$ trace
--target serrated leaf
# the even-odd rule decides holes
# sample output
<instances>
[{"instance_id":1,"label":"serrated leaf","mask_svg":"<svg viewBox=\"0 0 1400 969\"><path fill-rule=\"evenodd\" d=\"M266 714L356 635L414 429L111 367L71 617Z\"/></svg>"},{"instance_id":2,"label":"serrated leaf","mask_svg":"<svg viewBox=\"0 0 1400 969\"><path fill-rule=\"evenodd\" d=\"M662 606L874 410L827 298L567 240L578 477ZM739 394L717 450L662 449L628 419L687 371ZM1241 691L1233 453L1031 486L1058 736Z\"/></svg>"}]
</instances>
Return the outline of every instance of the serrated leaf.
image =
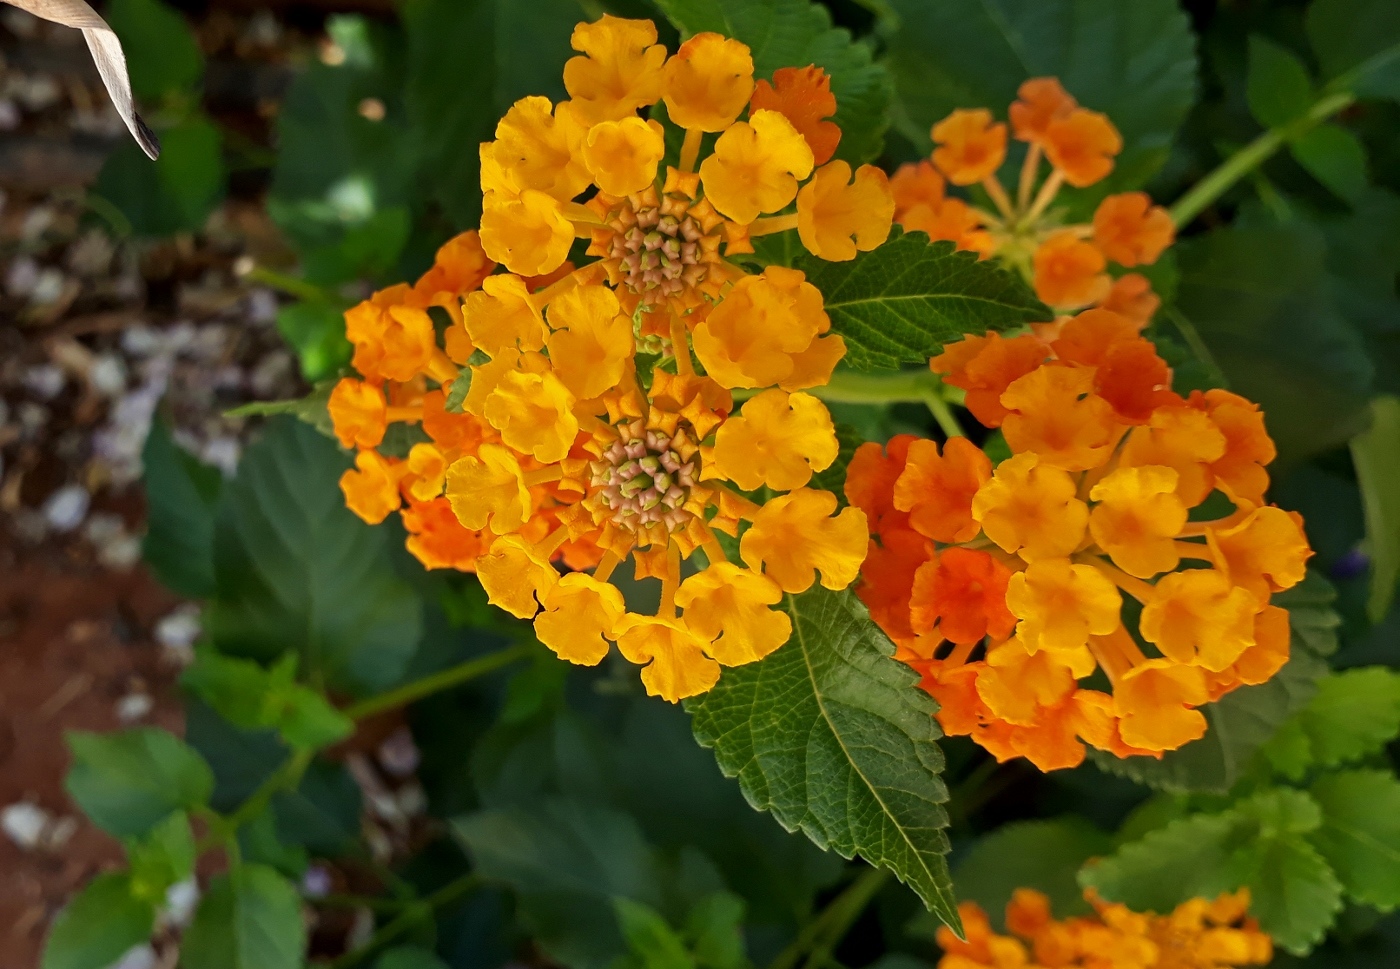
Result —
<instances>
[{"instance_id":1,"label":"serrated leaf","mask_svg":"<svg viewBox=\"0 0 1400 969\"><path fill-rule=\"evenodd\" d=\"M1201 708L1209 723L1205 736L1177 750L1166 752L1160 760L1138 757L1121 759L1100 751L1092 752L1096 764L1104 770L1166 791L1226 793L1250 766L1257 752L1273 737L1282 724L1314 697L1318 681L1328 671L1323 657L1336 649L1336 630L1341 620L1330 606L1336 595L1328 581L1311 572L1302 584L1273 598L1274 604L1289 609L1291 631L1290 660L1274 677L1262 685L1242 687Z\"/></svg>"},{"instance_id":2,"label":"serrated leaf","mask_svg":"<svg viewBox=\"0 0 1400 969\"><path fill-rule=\"evenodd\" d=\"M1310 834L1310 840L1338 875L1349 897L1387 912L1400 905L1400 791L1400 783L1393 774L1385 771L1347 771L1324 776L1312 785L1310 793L1322 811L1322 826Z\"/></svg>"},{"instance_id":3,"label":"serrated leaf","mask_svg":"<svg viewBox=\"0 0 1400 969\"><path fill-rule=\"evenodd\" d=\"M1106 899L1122 902L1137 911L1169 912L1177 905L1191 897L1212 897L1234 888L1224 868L1226 858L1233 849L1246 841L1255 828L1241 813L1232 811L1219 814L1200 814L1173 822L1121 847L1113 854L1085 867L1079 876L1082 885L1097 889Z\"/></svg>"},{"instance_id":4,"label":"serrated leaf","mask_svg":"<svg viewBox=\"0 0 1400 969\"><path fill-rule=\"evenodd\" d=\"M686 703L698 742L713 749L724 775L736 777L750 805L771 812L786 829L802 831L819 846L849 857L858 853L872 864L888 868L909 885L946 924L961 928L946 862L947 790L940 775L944 765L932 700L916 687L917 676L893 658L893 649L854 594L815 587L799 596L787 596L785 607L794 621L791 641L762 661L726 670L713 690Z\"/></svg>"},{"instance_id":5,"label":"serrated leaf","mask_svg":"<svg viewBox=\"0 0 1400 969\"><path fill-rule=\"evenodd\" d=\"M152 902L133 896L129 875L108 873L99 875L71 900L56 919L45 946L41 969L107 969L133 947L147 941L154 927L156 909Z\"/></svg>"},{"instance_id":6,"label":"serrated leaf","mask_svg":"<svg viewBox=\"0 0 1400 969\"><path fill-rule=\"evenodd\" d=\"M261 439L247 449L235 480L227 485L215 533L215 574L219 590L206 615L205 629L219 650L267 661L296 650L308 677L323 677L330 687L354 693L382 690L400 677L422 634L422 603L410 587L393 573L385 531L365 524L347 509L337 481L350 463L335 445L304 424L283 417L271 421Z\"/></svg>"},{"instance_id":7,"label":"serrated leaf","mask_svg":"<svg viewBox=\"0 0 1400 969\"><path fill-rule=\"evenodd\" d=\"M1315 126L1290 143L1290 151L1295 161L1339 197L1355 205L1368 189L1366 150L1357 136L1347 129L1335 124L1323 123Z\"/></svg>"},{"instance_id":8,"label":"serrated leaf","mask_svg":"<svg viewBox=\"0 0 1400 969\"><path fill-rule=\"evenodd\" d=\"M1298 57L1286 48L1262 36L1251 35L1248 42L1247 98L1251 113L1260 124L1267 128L1280 128L1307 111L1313 98L1312 84L1306 67Z\"/></svg>"},{"instance_id":9,"label":"serrated leaf","mask_svg":"<svg viewBox=\"0 0 1400 969\"><path fill-rule=\"evenodd\" d=\"M1247 884L1251 892L1250 914L1279 946L1295 954L1304 954L1321 941L1342 907L1342 886L1327 862L1307 840L1296 835L1262 840L1245 848L1235 860L1240 869L1249 873Z\"/></svg>"},{"instance_id":10,"label":"serrated leaf","mask_svg":"<svg viewBox=\"0 0 1400 969\"><path fill-rule=\"evenodd\" d=\"M893 87L883 65L873 63L869 47L853 40L848 31L832 27L831 15L822 5L805 0L657 0L657 4L676 27L688 36L704 31L717 32L744 42L752 49L756 77L767 79L780 67L803 67L813 63L827 71L839 107L834 119L843 131L836 156L854 164L874 160L881 152Z\"/></svg>"},{"instance_id":11,"label":"serrated leaf","mask_svg":"<svg viewBox=\"0 0 1400 969\"><path fill-rule=\"evenodd\" d=\"M1317 693L1291 721L1307 743L1305 767L1333 767L1378 754L1400 731L1400 675L1384 667L1368 667L1333 673L1319 681ZM1289 730L1278 742L1290 750L1297 742ZM1276 753L1286 766L1296 766L1285 752ZM1290 775L1296 780L1302 777L1302 771Z\"/></svg>"},{"instance_id":12,"label":"serrated leaf","mask_svg":"<svg viewBox=\"0 0 1400 969\"><path fill-rule=\"evenodd\" d=\"M294 887L276 871L263 865L245 864L212 881L184 938L180 962L184 969L301 969L306 945L306 931L301 917L300 900Z\"/></svg>"},{"instance_id":13,"label":"serrated leaf","mask_svg":"<svg viewBox=\"0 0 1400 969\"><path fill-rule=\"evenodd\" d=\"M695 963L681 938L658 911L647 905L622 897L613 899L614 912L620 929L631 951L639 960L644 969L694 969Z\"/></svg>"},{"instance_id":14,"label":"serrated leaf","mask_svg":"<svg viewBox=\"0 0 1400 969\"><path fill-rule=\"evenodd\" d=\"M166 424L159 420L153 423L143 450L143 480L147 509L147 532L143 542L143 559L165 585L181 595L193 598L208 598L214 591L212 547L215 511L223 480L218 469L203 464L175 443Z\"/></svg>"},{"instance_id":15,"label":"serrated leaf","mask_svg":"<svg viewBox=\"0 0 1400 969\"><path fill-rule=\"evenodd\" d=\"M66 736L74 759L64 784L69 794L95 824L116 837L134 837L144 835L174 812L206 806L213 789L213 773L200 755L173 734L157 728L137 728L109 734L74 732Z\"/></svg>"},{"instance_id":16,"label":"serrated leaf","mask_svg":"<svg viewBox=\"0 0 1400 969\"><path fill-rule=\"evenodd\" d=\"M896 83L895 124L922 154L930 150L929 128L957 108L986 108L1003 119L1020 83L1030 77L1055 76L1086 107L1106 113L1121 132L1125 145L1112 174L1094 189L1094 195L1139 187L1164 163L1174 135L1196 98L1195 42L1186 13L1175 0L919 0L885 0L879 5L895 15L885 27L890 69Z\"/></svg>"},{"instance_id":17,"label":"serrated leaf","mask_svg":"<svg viewBox=\"0 0 1400 969\"><path fill-rule=\"evenodd\" d=\"M979 261L975 253L956 251L950 242L929 243L926 233L894 233L887 243L848 262L827 262L809 254L799 257L794 263L822 293L833 331L843 337L847 346L846 363L858 369L896 369L903 363L924 364L947 344L965 335L1012 329L1032 321L1049 319L1054 315L1041 304L1021 279L988 261Z\"/></svg>"},{"instance_id":18,"label":"serrated leaf","mask_svg":"<svg viewBox=\"0 0 1400 969\"><path fill-rule=\"evenodd\" d=\"M1362 96L1385 97L1400 100L1400 7L1389 0L1315 0L1308 8L1306 16L1307 33L1320 62L1324 76L1329 79L1346 78L1348 87Z\"/></svg>"},{"instance_id":19,"label":"serrated leaf","mask_svg":"<svg viewBox=\"0 0 1400 969\"><path fill-rule=\"evenodd\" d=\"M453 828L483 876L507 883L519 894L523 920L546 953L571 969L603 969L628 950L613 913L614 898L628 898L655 908L663 904L656 860L632 817L612 809L564 799L550 799L525 807L483 811L454 820Z\"/></svg>"},{"instance_id":20,"label":"serrated leaf","mask_svg":"<svg viewBox=\"0 0 1400 969\"><path fill-rule=\"evenodd\" d=\"M1373 623L1379 623L1390 609L1400 577L1400 397L1389 395L1375 398L1371 403L1371 426L1367 431L1353 438L1350 445L1365 514L1368 549L1371 561L1371 582L1367 613Z\"/></svg>"}]
</instances>

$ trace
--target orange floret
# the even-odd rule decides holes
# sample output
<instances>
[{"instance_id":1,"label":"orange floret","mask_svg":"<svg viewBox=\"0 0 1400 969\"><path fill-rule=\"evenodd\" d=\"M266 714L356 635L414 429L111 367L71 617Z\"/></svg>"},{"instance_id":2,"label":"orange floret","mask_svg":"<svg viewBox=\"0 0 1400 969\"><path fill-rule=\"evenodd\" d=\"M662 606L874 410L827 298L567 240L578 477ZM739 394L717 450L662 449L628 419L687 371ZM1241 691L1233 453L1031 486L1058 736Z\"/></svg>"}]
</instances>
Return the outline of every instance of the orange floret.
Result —
<instances>
[{"instance_id":1,"label":"orange floret","mask_svg":"<svg viewBox=\"0 0 1400 969\"><path fill-rule=\"evenodd\" d=\"M1112 171L1115 156L1123 149L1122 137L1106 115L1079 107L1063 117L1052 119L1045 128L1044 149L1047 157L1070 185L1081 188L1091 185L1107 176Z\"/></svg>"},{"instance_id":2,"label":"orange floret","mask_svg":"<svg viewBox=\"0 0 1400 969\"><path fill-rule=\"evenodd\" d=\"M895 485L905 468L910 447L918 438L908 433L892 437L884 447L875 442L866 442L859 446L848 465L844 490L848 502L864 511L874 534L908 529L909 514L896 508L893 494Z\"/></svg>"},{"instance_id":3,"label":"orange floret","mask_svg":"<svg viewBox=\"0 0 1400 969\"><path fill-rule=\"evenodd\" d=\"M950 182L957 185L974 184L994 174L1005 160L1006 144L1006 124L993 121L991 113L983 109L956 111L932 127L931 136L937 146L932 153L933 162Z\"/></svg>"},{"instance_id":4,"label":"orange floret","mask_svg":"<svg viewBox=\"0 0 1400 969\"><path fill-rule=\"evenodd\" d=\"M956 643L976 643L988 636L1001 641L1010 635L1017 621L1007 607L1006 590L1012 572L988 553L954 547L943 551L920 566L914 576L910 604L912 627L917 633L927 633L937 627L937 633L943 638Z\"/></svg>"},{"instance_id":5,"label":"orange floret","mask_svg":"<svg viewBox=\"0 0 1400 969\"><path fill-rule=\"evenodd\" d=\"M1012 382L1030 372L1042 363L1048 355L1045 345L1034 336L1020 336L1005 340L994 331L984 336L967 336L962 340L944 347L944 352L930 360L930 369L943 375L947 383L966 391L965 406L987 427L999 427L1009 410L1001 404L1001 396Z\"/></svg>"},{"instance_id":6,"label":"orange floret","mask_svg":"<svg viewBox=\"0 0 1400 969\"><path fill-rule=\"evenodd\" d=\"M823 165L833 157L841 137L841 128L828 119L837 112L837 101L830 89L830 76L820 67L810 65L802 68L784 67L774 72L772 84L762 79L757 81L750 102L750 110L770 109L782 113L804 137L811 148L817 165Z\"/></svg>"},{"instance_id":7,"label":"orange floret","mask_svg":"<svg viewBox=\"0 0 1400 969\"><path fill-rule=\"evenodd\" d=\"M1077 106L1076 100L1064 90L1057 78L1052 77L1030 78L1022 83L1018 90L1018 100L1012 103L1009 109L1009 117L1015 137L1020 140L1035 143L1044 142L1050 122L1067 117Z\"/></svg>"},{"instance_id":8,"label":"orange floret","mask_svg":"<svg viewBox=\"0 0 1400 969\"><path fill-rule=\"evenodd\" d=\"M1092 244L1081 239L1071 230L1061 230L1050 235L1037 249L1033 257L1035 292L1042 301L1059 310L1072 310L1101 301L1108 296L1112 282L1105 272L1106 260L1102 252Z\"/></svg>"},{"instance_id":9,"label":"orange floret","mask_svg":"<svg viewBox=\"0 0 1400 969\"><path fill-rule=\"evenodd\" d=\"M954 438L947 441L940 456L937 442L917 439L909 446L905 468L895 482L893 492L894 508L909 513L909 523L914 530L939 542L954 543L971 540L981 528L971 514L972 500L978 490L991 476L991 463L984 452L965 438Z\"/></svg>"},{"instance_id":10,"label":"orange floret","mask_svg":"<svg viewBox=\"0 0 1400 969\"><path fill-rule=\"evenodd\" d=\"M1175 227L1166 209L1153 205L1150 196L1143 192L1130 192L1107 196L1097 208L1093 220L1094 242L1107 257L1125 267L1152 264L1174 240Z\"/></svg>"},{"instance_id":11,"label":"orange floret","mask_svg":"<svg viewBox=\"0 0 1400 969\"><path fill-rule=\"evenodd\" d=\"M1137 273L1127 273L1115 280L1108 294L1098 306L1103 309L1117 313L1132 321L1140 332L1151 322L1161 303L1147 278Z\"/></svg>"}]
</instances>

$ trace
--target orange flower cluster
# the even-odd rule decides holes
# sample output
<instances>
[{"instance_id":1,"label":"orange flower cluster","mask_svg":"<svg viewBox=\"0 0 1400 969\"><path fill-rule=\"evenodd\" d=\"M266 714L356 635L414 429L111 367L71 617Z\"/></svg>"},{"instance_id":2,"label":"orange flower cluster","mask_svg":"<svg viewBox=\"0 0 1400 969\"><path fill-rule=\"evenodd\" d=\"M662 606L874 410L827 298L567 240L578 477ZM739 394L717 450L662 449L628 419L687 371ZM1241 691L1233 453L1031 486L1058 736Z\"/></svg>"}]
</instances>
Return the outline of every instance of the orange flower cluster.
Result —
<instances>
[{"instance_id":1,"label":"orange flower cluster","mask_svg":"<svg viewBox=\"0 0 1400 969\"><path fill-rule=\"evenodd\" d=\"M947 927L939 927L937 939L944 952L937 969L1179 969L1224 969L1269 963L1273 955L1271 940L1247 914L1251 897L1247 889L1209 901L1198 897L1185 902L1168 915L1135 913L1123 905L1105 903L1091 890L1084 894L1095 910L1095 916L1054 920L1048 898L1038 891L1017 888L1006 908L1007 935L995 934L984 911L974 903L964 901L959 908L967 938L962 942Z\"/></svg>"},{"instance_id":2,"label":"orange flower cluster","mask_svg":"<svg viewBox=\"0 0 1400 969\"><path fill-rule=\"evenodd\" d=\"M792 626L776 604L816 583L838 590L854 582L869 541L865 516L808 483L838 457L835 429L823 403L803 390L824 384L845 352L815 288L800 271L773 266L754 276L727 259L759 235L795 230L804 246L827 260L848 259L885 241L894 204L883 172L830 160L840 138L828 77L819 68L785 69L757 82L748 47L714 33L697 34L668 57L651 22L606 17L576 26L564 78L568 102L530 96L514 104L481 149L483 225L448 244L420 283L380 292L345 315L359 378L343 378L331 395L330 414L343 446L357 448L356 467L341 481L349 508L376 523L402 506L409 548L426 566L475 571L492 604L533 623L537 638L566 661L594 666L613 648L638 665L647 691L673 701L709 690L724 667L756 661L786 643ZM610 578L630 558L634 576L661 581L657 613L635 614ZM418 423L421 437L402 458L381 454L387 426ZM668 121L684 129L678 158L668 164L664 126L637 113L663 100ZM439 336L428 310L441 306L448 324ZM704 561L686 577L681 563L698 552ZM737 539L731 563L717 532ZM732 390L754 391L737 409Z\"/></svg>"},{"instance_id":3,"label":"orange flower cluster","mask_svg":"<svg viewBox=\"0 0 1400 969\"><path fill-rule=\"evenodd\" d=\"M1085 758L1085 743L1120 756L1156 756L1203 736L1207 723L1198 707L1242 685L1264 683L1288 660L1288 611L1270 604L1271 595L1301 582L1311 552L1298 515L1266 504L1267 466L1276 453L1257 405L1222 389L1182 397L1170 390L1172 373L1130 319L1095 308L1066 321L1049 343L1035 335L970 337L949 346L930 366L966 394L966 407L988 428L1000 428L1013 455L996 466L964 437L939 444L906 436L860 447L848 470L847 496L868 515L874 536L858 593L941 706L938 718L947 734L969 736L1001 760L1023 755L1044 770L1076 766ZM1209 521L1197 510L1217 490L1234 506L1229 515ZM1111 693L1078 685L1101 669Z\"/></svg>"},{"instance_id":4,"label":"orange flower cluster","mask_svg":"<svg viewBox=\"0 0 1400 969\"><path fill-rule=\"evenodd\" d=\"M1124 268L1153 264L1175 238L1171 217L1142 191L1110 195L1100 203L1090 224L1066 224L1053 206L1063 185L1085 188L1107 177L1123 144L1117 130L1105 115L1080 107L1055 78L1034 78L1023 83L1009 113L1012 134L1027 146L1014 197L996 177L1007 155L1007 126L985 109L957 110L931 129L935 147L930 160L903 165L890 180L896 203L895 219L906 229L926 231L934 240L951 240L959 247L1001 260L1027 277L1041 300L1061 314L1099 305L1146 324L1160 304L1147 279L1137 272L1112 276L1107 270L1110 261ZM945 193L948 182L956 186L980 185L994 208L994 212ZM1041 181L1042 160L1049 162L1050 174Z\"/></svg>"}]
</instances>

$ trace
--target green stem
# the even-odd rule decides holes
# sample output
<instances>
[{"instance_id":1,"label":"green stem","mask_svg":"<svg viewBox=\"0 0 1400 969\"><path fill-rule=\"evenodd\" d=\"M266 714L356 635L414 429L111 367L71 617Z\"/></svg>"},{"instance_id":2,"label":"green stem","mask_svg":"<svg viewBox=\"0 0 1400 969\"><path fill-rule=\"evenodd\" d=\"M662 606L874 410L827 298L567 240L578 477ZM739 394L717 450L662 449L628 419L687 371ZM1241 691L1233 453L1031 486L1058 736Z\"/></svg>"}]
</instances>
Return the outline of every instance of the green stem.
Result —
<instances>
[{"instance_id":1,"label":"green stem","mask_svg":"<svg viewBox=\"0 0 1400 969\"><path fill-rule=\"evenodd\" d=\"M260 266L254 266L243 275L244 280L264 285L300 299L318 301L344 305L338 298L324 289L306 280Z\"/></svg>"},{"instance_id":2,"label":"green stem","mask_svg":"<svg viewBox=\"0 0 1400 969\"><path fill-rule=\"evenodd\" d=\"M1269 158L1288 142L1305 133L1313 127L1352 104L1356 97L1348 91L1339 91L1320 97L1305 114L1284 126L1264 132L1252 142L1239 150L1185 193L1169 210L1174 223L1179 228L1190 222L1242 178Z\"/></svg>"},{"instance_id":3,"label":"green stem","mask_svg":"<svg viewBox=\"0 0 1400 969\"><path fill-rule=\"evenodd\" d=\"M814 918L803 927L797 936L769 965L769 969L793 969L804 953L810 953L805 969L815 969L829 960L832 952L870 901L887 880L890 874L883 869L867 868Z\"/></svg>"},{"instance_id":4,"label":"green stem","mask_svg":"<svg viewBox=\"0 0 1400 969\"><path fill-rule=\"evenodd\" d=\"M1212 382L1219 387L1229 387L1226 376L1196 328L1177 308L1171 306L1165 314L1172 322L1193 354L1202 362L1210 373Z\"/></svg>"},{"instance_id":5,"label":"green stem","mask_svg":"<svg viewBox=\"0 0 1400 969\"><path fill-rule=\"evenodd\" d=\"M961 437L965 435L947 402L940 394L930 393L923 400L947 438Z\"/></svg>"},{"instance_id":6,"label":"green stem","mask_svg":"<svg viewBox=\"0 0 1400 969\"><path fill-rule=\"evenodd\" d=\"M430 917L435 910L450 903L479 885L481 880L476 873L468 873L449 883L423 900L421 904L415 904L375 933L365 946L344 954L330 963L328 969L345 969L358 964L364 959L408 931L425 917Z\"/></svg>"},{"instance_id":7,"label":"green stem","mask_svg":"<svg viewBox=\"0 0 1400 969\"><path fill-rule=\"evenodd\" d=\"M262 813L276 794L283 790L295 788L313 759L316 751L306 749L298 751L279 766L227 817L209 817L209 834L199 845L200 854L215 847L222 846L231 852L236 852L238 830Z\"/></svg>"},{"instance_id":8,"label":"green stem","mask_svg":"<svg viewBox=\"0 0 1400 969\"><path fill-rule=\"evenodd\" d=\"M806 391L828 402L858 404L925 403L931 394L941 397L942 383L937 375L926 369L875 374L844 370L836 371L826 385L811 388Z\"/></svg>"},{"instance_id":9,"label":"green stem","mask_svg":"<svg viewBox=\"0 0 1400 969\"><path fill-rule=\"evenodd\" d=\"M347 707L342 712L353 720L361 720L385 711L409 704L430 695L462 684L522 659L533 651L533 645L522 643L485 656L476 658Z\"/></svg>"}]
</instances>

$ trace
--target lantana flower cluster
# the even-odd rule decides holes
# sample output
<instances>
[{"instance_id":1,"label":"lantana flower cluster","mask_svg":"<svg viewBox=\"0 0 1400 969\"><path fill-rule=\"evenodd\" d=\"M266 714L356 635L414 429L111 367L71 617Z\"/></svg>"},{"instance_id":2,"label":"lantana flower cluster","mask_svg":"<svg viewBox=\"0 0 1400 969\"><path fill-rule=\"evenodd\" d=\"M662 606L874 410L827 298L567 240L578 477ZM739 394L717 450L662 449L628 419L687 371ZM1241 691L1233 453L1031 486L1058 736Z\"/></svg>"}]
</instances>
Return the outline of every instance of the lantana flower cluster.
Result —
<instances>
[{"instance_id":1,"label":"lantana flower cluster","mask_svg":"<svg viewBox=\"0 0 1400 969\"><path fill-rule=\"evenodd\" d=\"M512 106L480 151L484 208L481 229L450 242L424 281L379 293L346 315L358 376L337 385L329 408L342 443L359 449L355 467L342 483L350 508L374 523L401 507L411 550L428 566L475 571L493 604L532 622L540 640L569 662L596 665L612 647L638 665L648 692L675 701L710 689L724 667L756 661L781 646L792 632L789 617L773 606L817 582L836 590L853 583L866 550L869 528L861 511L808 484L837 458L837 440L827 408L806 390L827 382L846 345L831 329L820 292L798 271L775 266L752 275L727 257L752 251L751 237L795 229L806 248L828 260L850 259L887 238L895 204L882 171L831 160L840 139L828 77L819 68L784 69L757 81L749 48L715 33L698 33L668 57L651 22L607 17L577 26L563 77L570 101L528 96ZM653 615L634 612L610 578L630 558L635 577L660 579L660 607ZM415 421L426 435L401 460L381 454L386 425ZM684 131L672 162L660 116ZM451 322L439 339L427 310L444 308ZM749 394L736 408L733 390Z\"/></svg>"},{"instance_id":2,"label":"lantana flower cluster","mask_svg":"<svg viewBox=\"0 0 1400 969\"><path fill-rule=\"evenodd\" d=\"M1060 324L1054 340L1035 335L969 337L948 347L930 366L965 393L966 407L987 428L1000 428L1012 456L996 464L964 437L939 443L907 436L860 447L848 470L847 495L868 514L874 537L858 593L940 704L938 718L947 734L968 736L1002 760L1022 755L1044 770L1076 766L1085 758L1085 743L1122 757L1161 754L1203 736L1207 721L1198 708L1240 686L1265 682L1287 661L1290 642L1289 616L1270 596L1302 581L1311 551L1297 515L1266 503L1267 466L1276 453L1257 405L1218 388L1182 397L1171 390L1171 371L1129 318L1094 308Z\"/></svg>"},{"instance_id":3,"label":"lantana flower cluster","mask_svg":"<svg viewBox=\"0 0 1400 969\"><path fill-rule=\"evenodd\" d=\"M902 166L890 180L896 203L896 219L905 229L926 231L932 239L953 241L958 247L998 259L1030 280L1038 297L1060 315L1095 306L1104 307L1146 325L1161 303L1146 277L1136 272L1109 273L1109 262L1126 269L1153 264L1174 239L1173 219L1143 191L1108 195L1099 203L1089 224L1066 223L1057 201L1064 186L1086 189L1108 176L1124 143L1108 116L1079 106L1054 77L1024 81L1008 113L1012 136L1027 145L1017 184L1008 190L997 177L1007 157L1008 126L983 109L958 109L930 129L935 146L930 159ZM947 194L947 186L982 187L991 209Z\"/></svg>"},{"instance_id":4,"label":"lantana flower cluster","mask_svg":"<svg viewBox=\"0 0 1400 969\"><path fill-rule=\"evenodd\" d=\"M1249 890L1223 894L1214 900L1191 898L1169 914L1137 913L1120 904L1104 903L1091 889L1085 896L1095 910L1095 915L1055 920L1047 895L1030 889L1016 889L1005 911L1006 935L995 933L984 911L973 901L958 906L967 938L961 941L947 927L940 927L936 939L945 952L937 969L1226 969L1270 963L1273 954L1271 940L1247 914L1250 902Z\"/></svg>"}]
</instances>

